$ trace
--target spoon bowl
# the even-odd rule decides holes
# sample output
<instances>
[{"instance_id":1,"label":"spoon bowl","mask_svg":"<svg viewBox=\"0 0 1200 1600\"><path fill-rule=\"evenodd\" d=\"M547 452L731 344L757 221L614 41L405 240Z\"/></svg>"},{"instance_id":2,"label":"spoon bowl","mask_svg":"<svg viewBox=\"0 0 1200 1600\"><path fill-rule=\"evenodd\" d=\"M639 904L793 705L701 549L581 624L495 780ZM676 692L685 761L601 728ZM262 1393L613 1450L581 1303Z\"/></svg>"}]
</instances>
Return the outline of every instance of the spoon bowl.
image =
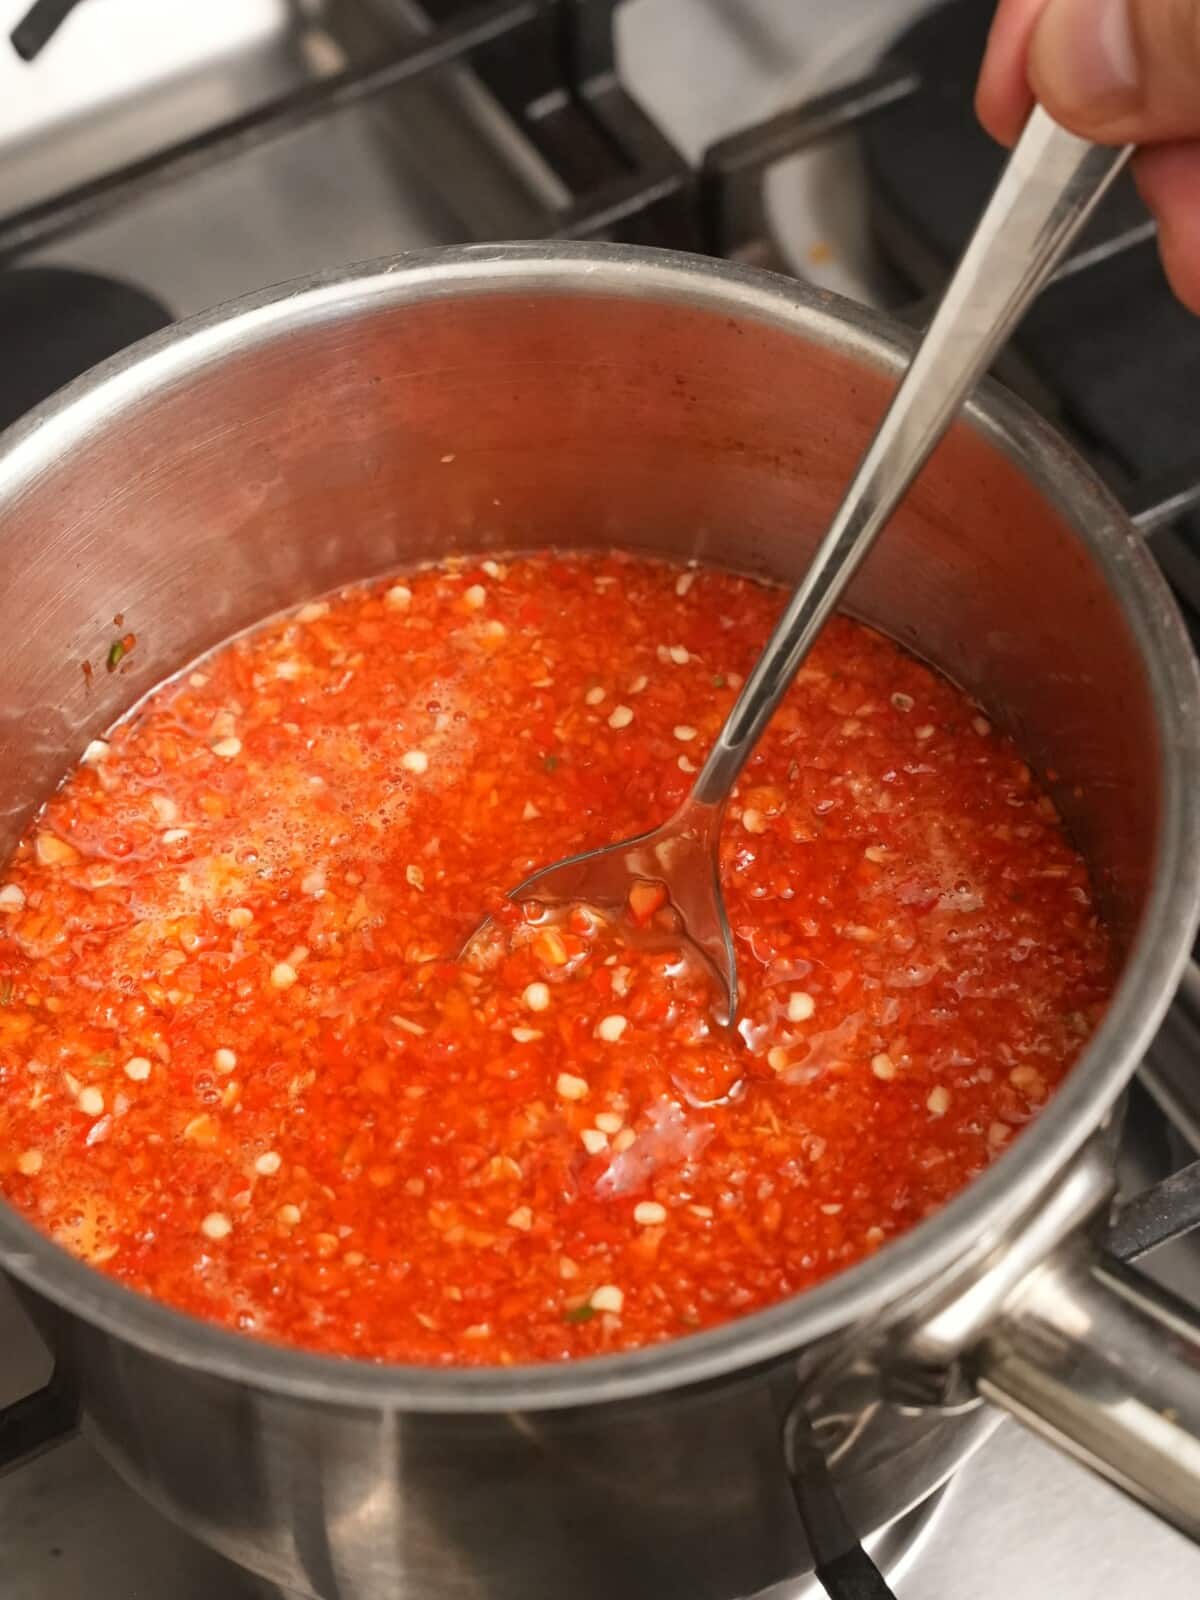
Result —
<instances>
[{"instance_id":1,"label":"spoon bowl","mask_svg":"<svg viewBox=\"0 0 1200 1600\"><path fill-rule=\"evenodd\" d=\"M719 882L717 855L722 808L696 799L695 790L669 820L654 830L560 860L531 874L508 893L508 899L516 904L588 905L614 916L629 914L635 925L641 920L630 899L639 885L661 886L685 936L706 966L718 992L713 1015L720 1024L731 1027L736 1017L738 1000L735 950ZM463 950L464 958L492 929L495 919L489 918L475 930Z\"/></svg>"}]
</instances>

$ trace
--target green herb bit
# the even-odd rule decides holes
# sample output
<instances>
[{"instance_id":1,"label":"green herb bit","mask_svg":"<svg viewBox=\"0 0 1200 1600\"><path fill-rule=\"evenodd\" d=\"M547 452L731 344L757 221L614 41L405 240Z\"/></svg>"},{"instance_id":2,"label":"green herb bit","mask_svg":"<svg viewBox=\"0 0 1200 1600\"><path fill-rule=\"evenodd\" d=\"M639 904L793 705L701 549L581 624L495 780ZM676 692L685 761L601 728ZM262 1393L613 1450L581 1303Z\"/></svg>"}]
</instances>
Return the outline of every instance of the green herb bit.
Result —
<instances>
[{"instance_id":1,"label":"green herb bit","mask_svg":"<svg viewBox=\"0 0 1200 1600\"><path fill-rule=\"evenodd\" d=\"M107 669L111 672L116 670L126 653L125 645L122 639L117 639L112 643L107 656Z\"/></svg>"},{"instance_id":2,"label":"green herb bit","mask_svg":"<svg viewBox=\"0 0 1200 1600\"><path fill-rule=\"evenodd\" d=\"M595 1308L587 1301L577 1306L564 1312L564 1321L574 1324L584 1323L592 1319L596 1314Z\"/></svg>"}]
</instances>

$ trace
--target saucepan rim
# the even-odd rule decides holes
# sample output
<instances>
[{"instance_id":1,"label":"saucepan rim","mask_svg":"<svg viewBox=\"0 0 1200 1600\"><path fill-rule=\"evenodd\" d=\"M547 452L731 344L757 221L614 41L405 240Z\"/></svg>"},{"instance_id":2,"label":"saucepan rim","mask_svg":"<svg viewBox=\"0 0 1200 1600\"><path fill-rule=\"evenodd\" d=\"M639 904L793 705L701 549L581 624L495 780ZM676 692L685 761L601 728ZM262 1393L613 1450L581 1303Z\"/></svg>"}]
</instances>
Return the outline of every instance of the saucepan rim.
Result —
<instances>
[{"instance_id":1,"label":"saucepan rim","mask_svg":"<svg viewBox=\"0 0 1200 1600\"><path fill-rule=\"evenodd\" d=\"M929 1283L1037 1201L1101 1122L1127 1082L1165 1011L1189 953L1200 897L1200 685L1189 641L1165 583L1120 506L1059 436L1033 410L993 382L985 380L967 408L967 422L1034 481L1088 548L1119 604L1145 665L1160 730L1162 809L1153 886L1118 987L1104 1022L1060 1090L1010 1150L947 1205L874 1256L798 1296L712 1330L633 1352L537 1366L468 1369L392 1365L321 1355L253 1339L198 1320L126 1288L74 1258L0 1200L0 1266L38 1296L153 1356L276 1394L336 1405L439 1413L550 1409L614 1402L716 1380L780 1359L837 1330L862 1325ZM552 242L468 247L408 254L318 274L244 297L152 335L72 383L0 436L0 515L76 445L144 402L236 353L240 358L299 328L342 321L446 296L563 295L637 298L763 322L793 335L835 346L866 365L897 374L912 346L912 333L871 310L795 281L731 263L621 245Z\"/></svg>"}]
</instances>

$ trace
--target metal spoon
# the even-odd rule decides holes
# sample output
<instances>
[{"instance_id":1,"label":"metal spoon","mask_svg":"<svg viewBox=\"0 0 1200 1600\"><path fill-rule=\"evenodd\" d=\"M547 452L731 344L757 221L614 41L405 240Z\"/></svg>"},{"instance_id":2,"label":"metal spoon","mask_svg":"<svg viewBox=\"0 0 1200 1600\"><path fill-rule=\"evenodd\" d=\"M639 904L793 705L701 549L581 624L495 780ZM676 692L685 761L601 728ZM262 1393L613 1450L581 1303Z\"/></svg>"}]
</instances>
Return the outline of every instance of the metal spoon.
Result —
<instances>
[{"instance_id":1,"label":"metal spoon","mask_svg":"<svg viewBox=\"0 0 1200 1600\"><path fill-rule=\"evenodd\" d=\"M739 773L839 598L964 400L1129 157L1131 150L1096 146L1060 128L1039 106L1029 119L924 337L807 571L739 695L686 800L667 822L647 833L559 861L535 872L510 892L512 901L623 907L634 882L647 881L663 884L689 938L712 968L724 1001L723 1021L732 1024L738 1006L736 959L720 887L717 848L724 807ZM467 949L489 925L490 918L468 942Z\"/></svg>"}]
</instances>

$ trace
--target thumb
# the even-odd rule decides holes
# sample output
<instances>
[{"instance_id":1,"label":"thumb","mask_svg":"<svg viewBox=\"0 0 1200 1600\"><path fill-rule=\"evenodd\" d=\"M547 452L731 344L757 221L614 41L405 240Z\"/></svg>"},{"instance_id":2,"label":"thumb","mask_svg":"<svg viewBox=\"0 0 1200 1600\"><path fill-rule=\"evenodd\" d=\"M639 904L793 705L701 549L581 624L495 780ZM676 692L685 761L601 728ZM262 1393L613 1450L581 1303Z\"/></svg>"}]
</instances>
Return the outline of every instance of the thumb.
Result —
<instances>
[{"instance_id":1,"label":"thumb","mask_svg":"<svg viewBox=\"0 0 1200 1600\"><path fill-rule=\"evenodd\" d=\"M1053 117L1076 132L1104 143L1146 143L1200 136L1200 0L1049 0L1035 25L1029 48L1028 73L1033 91Z\"/></svg>"}]
</instances>

